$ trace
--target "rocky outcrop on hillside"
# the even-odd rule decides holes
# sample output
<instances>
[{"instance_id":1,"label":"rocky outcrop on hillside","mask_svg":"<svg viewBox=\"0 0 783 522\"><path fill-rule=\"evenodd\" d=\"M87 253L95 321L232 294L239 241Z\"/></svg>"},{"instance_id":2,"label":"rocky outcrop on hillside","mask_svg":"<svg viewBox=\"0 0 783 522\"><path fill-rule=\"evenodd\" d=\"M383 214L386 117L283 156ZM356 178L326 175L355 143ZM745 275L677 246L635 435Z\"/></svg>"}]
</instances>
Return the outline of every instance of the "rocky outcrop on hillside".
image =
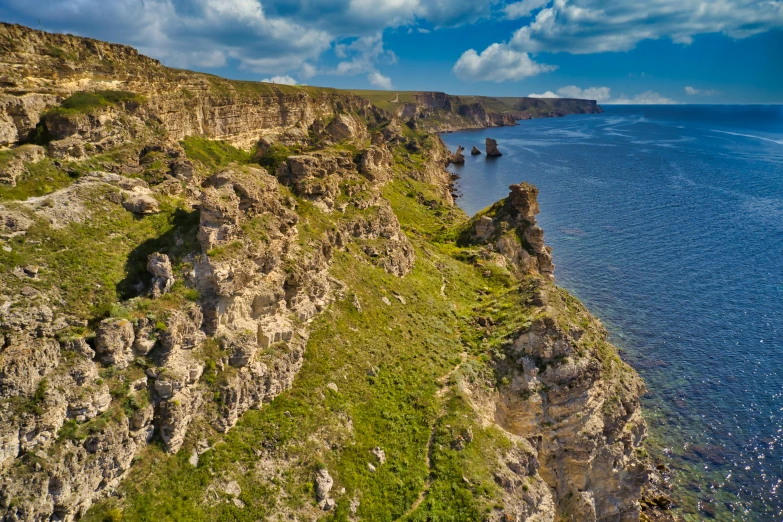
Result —
<instances>
[{"instance_id":1,"label":"rocky outcrop on hillside","mask_svg":"<svg viewBox=\"0 0 783 522\"><path fill-rule=\"evenodd\" d=\"M540 476L552 489L557 518L590 521L631 521L639 519L639 497L648 477L647 464L640 459L636 451L647 434L638 399L645 389L637 374L617 357L606 341L607 332L582 306L572 304L567 314L565 303L574 299L547 285L541 285L537 292L538 319L527 329L520 330L497 363L504 384L489 396L476 387L472 393L476 407L509 433L535 441Z\"/></svg>"},{"instance_id":2,"label":"rocky outcrop on hillside","mask_svg":"<svg viewBox=\"0 0 783 522\"><path fill-rule=\"evenodd\" d=\"M538 273L549 279L554 279L554 265L552 261L551 248L544 244L544 232L538 225L534 216L540 212L537 199L538 189L526 183L511 185L509 196L494 205L487 211L474 218L472 225L463 235L463 242L483 245L499 265L509 268L517 274Z\"/></svg>"}]
</instances>

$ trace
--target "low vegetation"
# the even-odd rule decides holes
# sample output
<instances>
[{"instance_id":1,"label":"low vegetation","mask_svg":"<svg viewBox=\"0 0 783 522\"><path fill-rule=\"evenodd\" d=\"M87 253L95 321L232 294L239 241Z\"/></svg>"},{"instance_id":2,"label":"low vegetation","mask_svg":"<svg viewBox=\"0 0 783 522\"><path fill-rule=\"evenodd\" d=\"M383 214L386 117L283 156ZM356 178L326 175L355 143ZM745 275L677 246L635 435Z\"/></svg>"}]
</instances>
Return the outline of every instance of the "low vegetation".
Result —
<instances>
[{"instance_id":1,"label":"low vegetation","mask_svg":"<svg viewBox=\"0 0 783 522\"><path fill-rule=\"evenodd\" d=\"M47 114L64 116L87 113L99 108L104 107L132 102L137 103L143 103L144 97L135 93L124 91L106 91L82 92L77 92L68 97L57 107L50 110Z\"/></svg>"}]
</instances>

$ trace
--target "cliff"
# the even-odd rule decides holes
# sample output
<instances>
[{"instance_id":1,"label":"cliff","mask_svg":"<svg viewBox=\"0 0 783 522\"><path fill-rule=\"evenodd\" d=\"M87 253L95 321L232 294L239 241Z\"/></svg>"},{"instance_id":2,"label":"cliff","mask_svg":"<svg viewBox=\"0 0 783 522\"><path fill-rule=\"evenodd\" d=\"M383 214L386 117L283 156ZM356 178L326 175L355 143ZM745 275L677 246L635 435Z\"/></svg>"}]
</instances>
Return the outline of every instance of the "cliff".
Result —
<instances>
[{"instance_id":1,"label":"cliff","mask_svg":"<svg viewBox=\"0 0 783 522\"><path fill-rule=\"evenodd\" d=\"M395 93L384 91L364 91L356 90L350 92L370 100L374 104L413 126L429 132L446 132L465 129L516 125L517 121L542 117L560 117L572 114L593 114L602 112L601 108L594 100L562 99L547 99L515 97L456 96L440 92L405 92Z\"/></svg>"},{"instance_id":2,"label":"cliff","mask_svg":"<svg viewBox=\"0 0 783 522\"><path fill-rule=\"evenodd\" d=\"M453 206L447 151L439 138L420 129L430 116L408 123L356 93L236 82L167 68L127 47L0 25L3 149L0 155L0 517L5 521L72 520L446 519L451 520L639 520L643 487L656 492L643 447L645 428L638 405L643 383L606 340L606 330L574 298L555 286L552 256L536 223L537 189L526 184L512 186L510 196L471 220ZM456 110L450 96L421 94L434 113ZM663 496L646 496L643 516L660 516L652 507L668 502Z\"/></svg>"}]
</instances>

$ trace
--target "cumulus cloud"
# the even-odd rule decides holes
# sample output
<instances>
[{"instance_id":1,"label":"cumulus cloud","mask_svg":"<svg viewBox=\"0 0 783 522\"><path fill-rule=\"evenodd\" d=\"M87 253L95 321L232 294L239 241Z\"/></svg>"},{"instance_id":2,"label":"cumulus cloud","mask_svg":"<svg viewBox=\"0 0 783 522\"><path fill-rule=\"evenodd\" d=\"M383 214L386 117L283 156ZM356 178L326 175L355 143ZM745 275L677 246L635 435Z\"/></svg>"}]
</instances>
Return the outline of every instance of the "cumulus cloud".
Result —
<instances>
[{"instance_id":1,"label":"cumulus cloud","mask_svg":"<svg viewBox=\"0 0 783 522\"><path fill-rule=\"evenodd\" d=\"M509 43L515 49L525 52L567 52L575 54L630 50L639 42L646 39L668 38L677 43L689 44L697 34L720 33L736 39L747 37L783 26L783 2L750 0L716 0L709 2L698 0L651 0L642 4L618 0L554 0L552 5L540 10L533 21L517 30Z\"/></svg>"},{"instance_id":2,"label":"cumulus cloud","mask_svg":"<svg viewBox=\"0 0 783 522\"><path fill-rule=\"evenodd\" d=\"M381 89L386 90L390 90L392 87L392 83L389 77L384 75L377 71L374 71L368 74L367 78L370 84Z\"/></svg>"},{"instance_id":3,"label":"cumulus cloud","mask_svg":"<svg viewBox=\"0 0 783 522\"><path fill-rule=\"evenodd\" d=\"M511 3L504 6L503 11L508 19L512 20L530 16L532 12L545 6L549 3L550 0L522 0L522 1Z\"/></svg>"},{"instance_id":4,"label":"cumulus cloud","mask_svg":"<svg viewBox=\"0 0 783 522\"><path fill-rule=\"evenodd\" d=\"M699 95L712 96L720 93L721 92L716 90L710 89L698 89L691 86L685 86L684 90L687 95Z\"/></svg>"},{"instance_id":5,"label":"cumulus cloud","mask_svg":"<svg viewBox=\"0 0 783 522\"><path fill-rule=\"evenodd\" d=\"M313 77L318 73L317 68L313 65L306 62L302 64L299 73L299 77L306 80Z\"/></svg>"},{"instance_id":6,"label":"cumulus cloud","mask_svg":"<svg viewBox=\"0 0 783 522\"><path fill-rule=\"evenodd\" d=\"M611 89L605 86L595 87L581 88L575 85L569 85L557 89L556 92L551 91L547 91L541 94L531 93L527 97L536 98L570 98L596 100L601 103L610 104L674 104L678 103L677 101L663 96L653 91L646 91L631 97L622 94L619 98L611 98Z\"/></svg>"},{"instance_id":7,"label":"cumulus cloud","mask_svg":"<svg viewBox=\"0 0 783 522\"><path fill-rule=\"evenodd\" d=\"M220 67L236 61L242 69L269 75L297 73L302 79L320 71L314 68L324 53L341 43L382 33L385 29L418 25L426 21L428 27L455 27L489 17L496 0L302 0L40 0L3 0L0 6L0 19L38 26L39 17L46 30L66 32L131 45L171 66L203 68ZM369 73L368 67L355 67L359 73Z\"/></svg>"},{"instance_id":8,"label":"cumulus cloud","mask_svg":"<svg viewBox=\"0 0 783 522\"><path fill-rule=\"evenodd\" d=\"M507 81L513 81L555 70L557 66L538 63L532 60L527 53L515 51L506 45L497 43L491 45L479 54L473 49L466 50L453 67L453 71L459 78L467 80L500 82Z\"/></svg>"},{"instance_id":9,"label":"cumulus cloud","mask_svg":"<svg viewBox=\"0 0 783 522\"><path fill-rule=\"evenodd\" d=\"M621 104L625 105L630 104L675 104L680 103L673 99L665 97L653 91L646 91L629 98L622 94L619 98L609 100L604 103L613 104Z\"/></svg>"},{"instance_id":10,"label":"cumulus cloud","mask_svg":"<svg viewBox=\"0 0 783 522\"><path fill-rule=\"evenodd\" d=\"M547 91L544 93L539 94L533 93L529 94L528 97L533 98L559 98L561 97L557 94L551 91Z\"/></svg>"},{"instance_id":11,"label":"cumulus cloud","mask_svg":"<svg viewBox=\"0 0 783 522\"><path fill-rule=\"evenodd\" d=\"M556 91L560 94L560 96L568 98L587 99L599 101L609 100L611 91L609 87L590 87L582 89L574 85L570 85L561 88Z\"/></svg>"},{"instance_id":12,"label":"cumulus cloud","mask_svg":"<svg viewBox=\"0 0 783 522\"><path fill-rule=\"evenodd\" d=\"M288 85L297 85L298 82L290 76L286 75L277 75L279 76L274 76L270 78L266 78L261 80L262 82L279 84Z\"/></svg>"}]
</instances>

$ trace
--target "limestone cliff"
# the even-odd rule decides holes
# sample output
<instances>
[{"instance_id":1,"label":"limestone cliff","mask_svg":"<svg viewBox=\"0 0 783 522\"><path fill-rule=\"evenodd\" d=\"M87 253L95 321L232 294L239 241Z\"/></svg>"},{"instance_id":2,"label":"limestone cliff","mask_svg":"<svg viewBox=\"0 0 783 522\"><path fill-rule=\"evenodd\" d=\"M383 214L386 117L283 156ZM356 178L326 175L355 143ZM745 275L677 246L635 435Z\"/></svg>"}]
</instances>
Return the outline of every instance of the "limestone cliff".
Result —
<instances>
[{"instance_id":1,"label":"limestone cliff","mask_svg":"<svg viewBox=\"0 0 783 522\"><path fill-rule=\"evenodd\" d=\"M637 520L649 466L641 457L645 429L637 400L644 385L607 342L605 329L574 299L554 285L552 256L536 223L537 189L527 184L511 186L511 196L470 220L454 207L447 161L454 161L439 138L416 127L455 110L459 121L482 126L511 123L482 106L462 112L450 96L425 92L417 103L430 107L410 121L357 95L333 90L243 83L168 68L123 46L0 24L0 138L8 148L0 151L0 421L0 518L5 521L138 519L175 520L341 519L568 520Z\"/></svg>"}]
</instances>

